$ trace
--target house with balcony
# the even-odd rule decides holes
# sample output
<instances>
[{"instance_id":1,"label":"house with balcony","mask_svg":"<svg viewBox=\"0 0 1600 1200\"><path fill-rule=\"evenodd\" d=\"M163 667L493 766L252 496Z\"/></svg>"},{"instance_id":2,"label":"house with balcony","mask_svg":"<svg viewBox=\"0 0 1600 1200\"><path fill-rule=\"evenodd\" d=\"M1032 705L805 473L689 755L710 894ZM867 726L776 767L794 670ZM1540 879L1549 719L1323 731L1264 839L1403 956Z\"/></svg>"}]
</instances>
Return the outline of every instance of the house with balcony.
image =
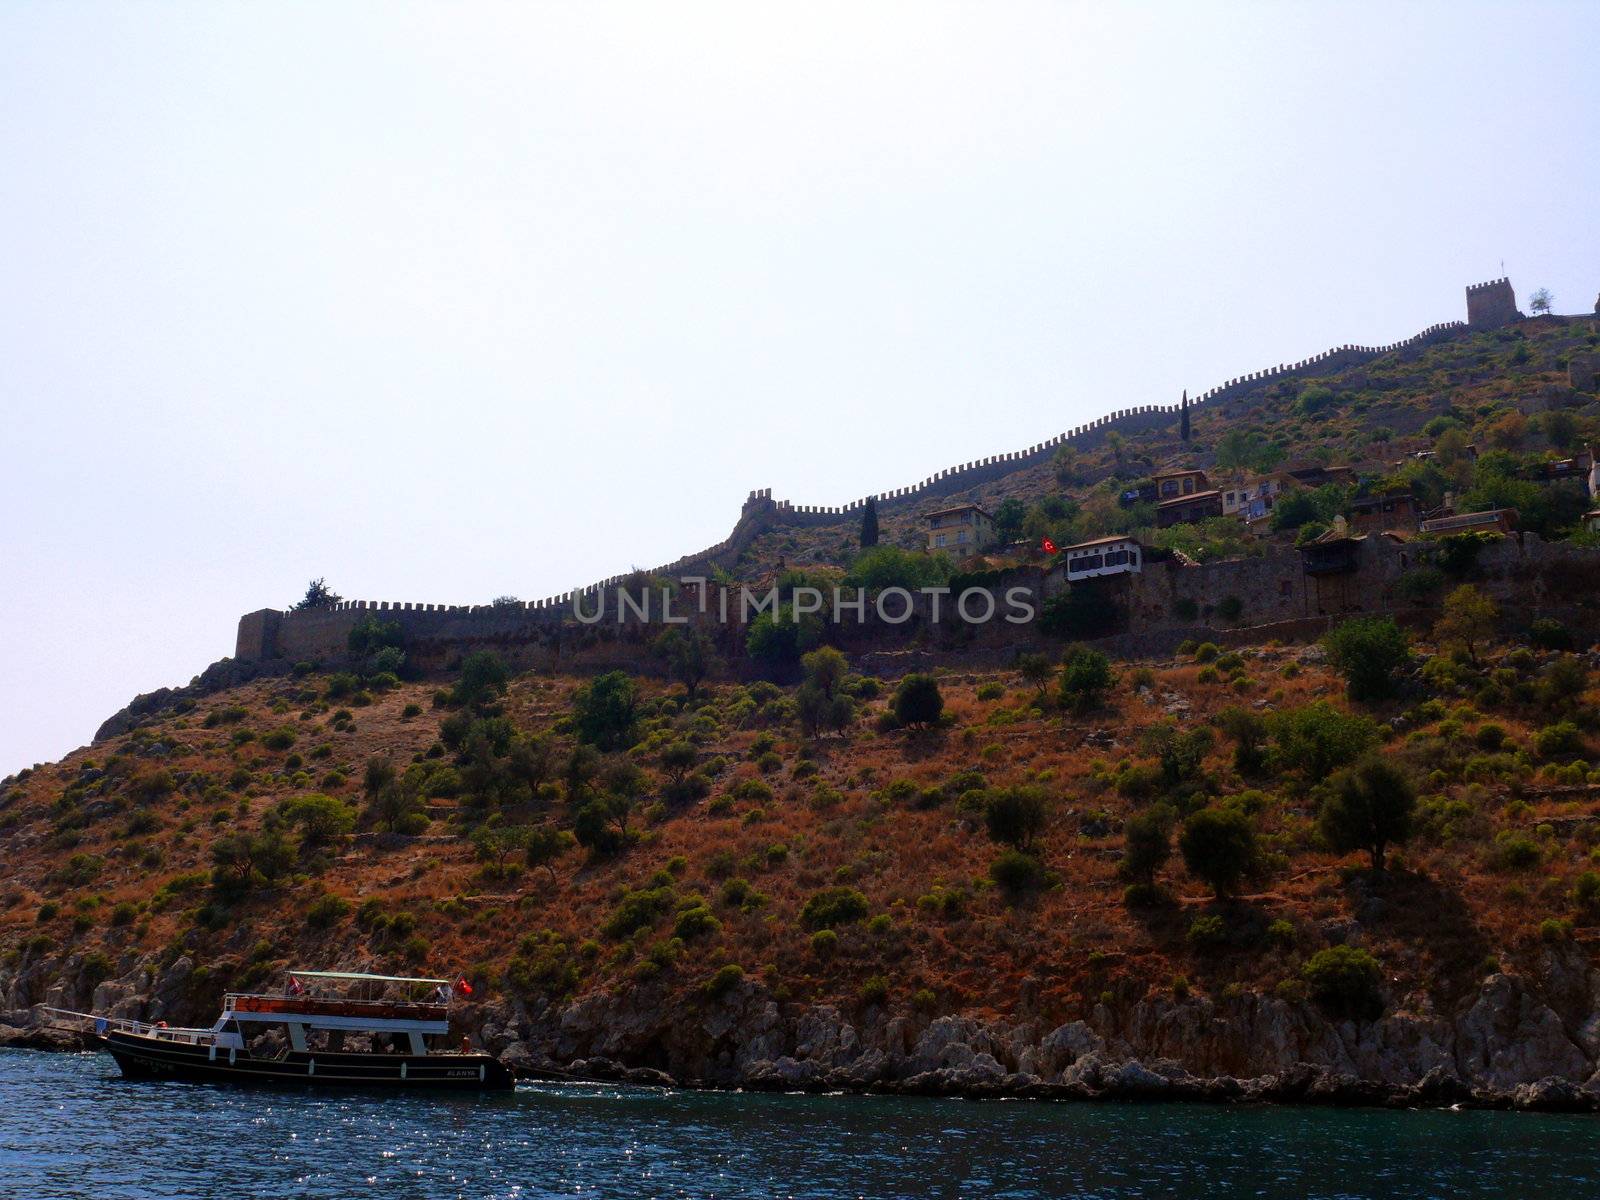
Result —
<instances>
[{"instance_id":1,"label":"house with balcony","mask_svg":"<svg viewBox=\"0 0 1600 1200\"><path fill-rule=\"evenodd\" d=\"M968 503L942 509L926 514L927 550L942 550L959 554L974 554L993 541L994 518L978 505Z\"/></svg>"},{"instance_id":2,"label":"house with balcony","mask_svg":"<svg viewBox=\"0 0 1600 1200\"><path fill-rule=\"evenodd\" d=\"M1195 523L1224 515L1220 490L1211 489L1162 501L1157 504L1156 515L1158 528L1168 528L1176 524Z\"/></svg>"}]
</instances>

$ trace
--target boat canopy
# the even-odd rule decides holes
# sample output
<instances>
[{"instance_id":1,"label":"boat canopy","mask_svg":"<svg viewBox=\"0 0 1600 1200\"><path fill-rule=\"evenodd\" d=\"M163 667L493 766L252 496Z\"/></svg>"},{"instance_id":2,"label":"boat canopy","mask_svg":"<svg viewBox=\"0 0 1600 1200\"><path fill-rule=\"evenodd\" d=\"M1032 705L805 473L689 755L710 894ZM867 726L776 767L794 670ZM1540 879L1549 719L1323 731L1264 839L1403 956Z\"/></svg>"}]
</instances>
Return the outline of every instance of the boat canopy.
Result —
<instances>
[{"instance_id":1,"label":"boat canopy","mask_svg":"<svg viewBox=\"0 0 1600 1200\"><path fill-rule=\"evenodd\" d=\"M385 982L392 983L434 985L447 985L453 982L447 979L400 977L358 972L321 971L292 969L287 973L298 978Z\"/></svg>"}]
</instances>

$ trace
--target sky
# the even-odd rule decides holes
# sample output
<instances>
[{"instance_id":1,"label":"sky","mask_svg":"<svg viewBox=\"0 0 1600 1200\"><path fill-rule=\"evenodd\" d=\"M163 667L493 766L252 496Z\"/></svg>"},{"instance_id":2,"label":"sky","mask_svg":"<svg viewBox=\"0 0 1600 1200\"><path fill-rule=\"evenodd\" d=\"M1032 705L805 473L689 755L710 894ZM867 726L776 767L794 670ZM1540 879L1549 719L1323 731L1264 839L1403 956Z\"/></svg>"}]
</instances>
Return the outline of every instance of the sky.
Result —
<instances>
[{"instance_id":1,"label":"sky","mask_svg":"<svg viewBox=\"0 0 1600 1200\"><path fill-rule=\"evenodd\" d=\"M1025 447L1115 408L1162 401L1344 342L1385 343L1464 315L1463 286L1509 272L1521 300L1547 286L1560 312L1590 311L1600 290L1600 4L984 3L637 4L70 3L6 0L0 22L0 776L75 748L134 694L184 682L232 650L240 613L291 604L317 576L349 598L437 603L539 598L703 548L727 536L751 488L802 504L842 504L980 456Z\"/></svg>"}]
</instances>

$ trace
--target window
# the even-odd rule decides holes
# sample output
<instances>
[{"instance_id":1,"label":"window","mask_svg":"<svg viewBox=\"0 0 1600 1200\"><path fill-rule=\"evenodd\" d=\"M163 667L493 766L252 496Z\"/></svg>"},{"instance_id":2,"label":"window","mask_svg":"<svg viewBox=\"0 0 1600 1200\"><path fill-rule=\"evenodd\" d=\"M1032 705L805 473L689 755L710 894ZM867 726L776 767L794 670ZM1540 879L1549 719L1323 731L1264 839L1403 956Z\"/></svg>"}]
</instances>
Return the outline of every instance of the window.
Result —
<instances>
[{"instance_id":1,"label":"window","mask_svg":"<svg viewBox=\"0 0 1600 1200\"><path fill-rule=\"evenodd\" d=\"M968 540L968 534L966 530L962 529L957 534L957 544L965 544Z\"/></svg>"},{"instance_id":2,"label":"window","mask_svg":"<svg viewBox=\"0 0 1600 1200\"><path fill-rule=\"evenodd\" d=\"M947 540L947 535L941 533L936 535L935 542L936 547L945 547Z\"/></svg>"},{"instance_id":3,"label":"window","mask_svg":"<svg viewBox=\"0 0 1600 1200\"><path fill-rule=\"evenodd\" d=\"M1191 477L1186 477L1183 481L1183 491L1186 495L1194 492L1195 488L1195 480Z\"/></svg>"}]
</instances>

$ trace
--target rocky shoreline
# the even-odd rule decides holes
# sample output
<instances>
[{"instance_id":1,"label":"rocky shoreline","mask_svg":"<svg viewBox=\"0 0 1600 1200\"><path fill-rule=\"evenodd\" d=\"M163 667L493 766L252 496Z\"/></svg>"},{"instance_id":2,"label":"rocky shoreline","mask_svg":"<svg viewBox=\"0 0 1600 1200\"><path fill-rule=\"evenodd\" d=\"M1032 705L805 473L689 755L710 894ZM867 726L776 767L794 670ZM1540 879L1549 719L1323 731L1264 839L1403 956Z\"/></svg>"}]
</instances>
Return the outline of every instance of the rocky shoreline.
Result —
<instances>
[{"instance_id":1,"label":"rocky shoreline","mask_svg":"<svg viewBox=\"0 0 1600 1200\"><path fill-rule=\"evenodd\" d=\"M1451 1017L1401 1010L1371 1021L1332 1021L1307 1004L1270 996L1147 998L1118 1013L1098 1004L1086 1018L1048 1027L1039 1021L929 1016L868 1005L852 1018L833 1005L780 1003L763 984L744 979L713 997L699 991L673 994L661 983L554 1004L503 1000L463 1006L456 1023L522 1078L773 1092L841 1092L969 1098L1410 1107L1467 1107L1559 1112L1600 1112L1600 975L1574 948L1547 952L1539 987L1522 975L1491 974ZM73 1049L80 1040L48 1030L36 1006L80 1007L136 1019L210 1022L193 999L195 968L187 957L159 969L153 962L132 963L119 978L74 988L73 960L53 971L0 969L0 1045Z\"/></svg>"}]
</instances>

